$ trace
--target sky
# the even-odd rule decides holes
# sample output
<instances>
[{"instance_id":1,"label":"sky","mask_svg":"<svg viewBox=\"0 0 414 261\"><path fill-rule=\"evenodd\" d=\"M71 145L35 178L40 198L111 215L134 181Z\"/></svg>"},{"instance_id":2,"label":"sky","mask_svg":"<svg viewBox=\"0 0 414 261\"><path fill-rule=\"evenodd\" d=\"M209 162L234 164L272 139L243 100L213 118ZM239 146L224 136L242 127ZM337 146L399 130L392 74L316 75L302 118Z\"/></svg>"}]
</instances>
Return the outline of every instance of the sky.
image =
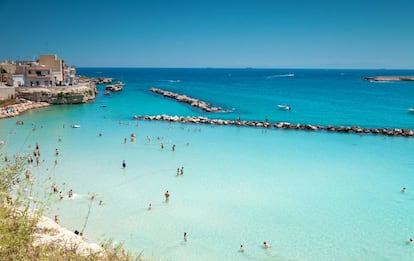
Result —
<instances>
[{"instance_id":1,"label":"sky","mask_svg":"<svg viewBox=\"0 0 414 261\"><path fill-rule=\"evenodd\" d=\"M56 54L70 65L81 67L206 67L245 68L361 68L414 69L414 0L236 0L66 0L0 0L0 20L2 24L0 42L0 60L34 60L41 54Z\"/></svg>"}]
</instances>

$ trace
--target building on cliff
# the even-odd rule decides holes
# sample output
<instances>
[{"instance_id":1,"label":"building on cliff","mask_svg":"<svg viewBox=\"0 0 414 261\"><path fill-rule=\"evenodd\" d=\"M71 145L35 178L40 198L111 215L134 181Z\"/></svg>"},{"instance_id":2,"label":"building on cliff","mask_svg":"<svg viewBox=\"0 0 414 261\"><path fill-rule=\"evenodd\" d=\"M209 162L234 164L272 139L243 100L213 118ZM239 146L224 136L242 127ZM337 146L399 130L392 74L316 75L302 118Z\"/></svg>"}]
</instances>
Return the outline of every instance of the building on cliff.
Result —
<instances>
[{"instance_id":1,"label":"building on cliff","mask_svg":"<svg viewBox=\"0 0 414 261\"><path fill-rule=\"evenodd\" d=\"M73 66L67 66L64 60L58 59L57 55L48 55L42 54L37 61L19 61L15 62L15 70L6 73L7 75L7 81L8 85L16 87L50 87L65 86L76 85L76 68Z\"/></svg>"}]
</instances>

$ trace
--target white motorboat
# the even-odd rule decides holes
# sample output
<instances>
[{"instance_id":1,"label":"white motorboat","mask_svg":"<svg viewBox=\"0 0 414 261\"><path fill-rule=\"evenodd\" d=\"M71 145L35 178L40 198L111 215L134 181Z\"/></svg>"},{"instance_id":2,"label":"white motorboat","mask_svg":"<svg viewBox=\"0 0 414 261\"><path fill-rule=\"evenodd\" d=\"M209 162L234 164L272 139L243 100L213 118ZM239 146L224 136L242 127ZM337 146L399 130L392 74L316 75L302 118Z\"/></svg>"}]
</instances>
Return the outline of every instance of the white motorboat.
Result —
<instances>
[{"instance_id":1,"label":"white motorboat","mask_svg":"<svg viewBox=\"0 0 414 261\"><path fill-rule=\"evenodd\" d=\"M278 105L278 108L284 110L291 110L291 107L288 105Z\"/></svg>"}]
</instances>

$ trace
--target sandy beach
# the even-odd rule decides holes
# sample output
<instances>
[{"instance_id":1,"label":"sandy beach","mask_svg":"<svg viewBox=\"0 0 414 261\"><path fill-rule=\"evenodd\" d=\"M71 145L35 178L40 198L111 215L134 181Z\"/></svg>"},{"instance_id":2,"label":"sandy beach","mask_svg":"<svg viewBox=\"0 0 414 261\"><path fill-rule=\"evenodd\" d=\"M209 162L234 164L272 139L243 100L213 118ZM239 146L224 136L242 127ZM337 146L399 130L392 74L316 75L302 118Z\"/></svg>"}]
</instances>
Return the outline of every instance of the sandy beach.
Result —
<instances>
[{"instance_id":1,"label":"sandy beach","mask_svg":"<svg viewBox=\"0 0 414 261\"><path fill-rule=\"evenodd\" d=\"M27 102L10 105L4 107L0 109L0 119L14 117L19 115L29 110L50 106L52 104L50 104L46 102L37 102L27 101Z\"/></svg>"}]
</instances>

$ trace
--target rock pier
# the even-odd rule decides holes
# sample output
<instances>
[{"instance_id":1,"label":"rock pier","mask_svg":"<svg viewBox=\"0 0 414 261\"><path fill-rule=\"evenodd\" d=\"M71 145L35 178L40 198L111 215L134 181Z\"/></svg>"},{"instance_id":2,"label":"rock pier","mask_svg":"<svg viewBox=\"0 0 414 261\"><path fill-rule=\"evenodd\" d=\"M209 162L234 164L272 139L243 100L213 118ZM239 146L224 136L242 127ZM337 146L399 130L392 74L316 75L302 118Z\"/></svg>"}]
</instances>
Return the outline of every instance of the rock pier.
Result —
<instances>
[{"instance_id":1,"label":"rock pier","mask_svg":"<svg viewBox=\"0 0 414 261\"><path fill-rule=\"evenodd\" d=\"M342 133L367 134L391 136L395 136L410 137L414 136L414 131L410 129L396 128L365 128L357 126L323 126L307 124L297 124L286 122L281 122L273 123L265 121L245 121L235 120L213 119L208 119L210 118L200 116L196 117L185 117L162 115L148 116L150 115L140 116L135 115L132 119L139 120L162 121L171 122L197 124L220 125L227 125L245 127L270 128L315 131L322 131Z\"/></svg>"},{"instance_id":2,"label":"rock pier","mask_svg":"<svg viewBox=\"0 0 414 261\"><path fill-rule=\"evenodd\" d=\"M363 79L369 81L374 82L391 81L414 81L414 76L377 76L373 77L366 77Z\"/></svg>"},{"instance_id":3,"label":"rock pier","mask_svg":"<svg viewBox=\"0 0 414 261\"><path fill-rule=\"evenodd\" d=\"M180 94L169 91L164 90L157 88L154 87L150 88L150 91L155 93L160 94L166 97L175 99L176 101L189 104L194 107L200 108L206 112L220 112L224 110L220 107L214 107L210 104L206 102Z\"/></svg>"}]
</instances>

